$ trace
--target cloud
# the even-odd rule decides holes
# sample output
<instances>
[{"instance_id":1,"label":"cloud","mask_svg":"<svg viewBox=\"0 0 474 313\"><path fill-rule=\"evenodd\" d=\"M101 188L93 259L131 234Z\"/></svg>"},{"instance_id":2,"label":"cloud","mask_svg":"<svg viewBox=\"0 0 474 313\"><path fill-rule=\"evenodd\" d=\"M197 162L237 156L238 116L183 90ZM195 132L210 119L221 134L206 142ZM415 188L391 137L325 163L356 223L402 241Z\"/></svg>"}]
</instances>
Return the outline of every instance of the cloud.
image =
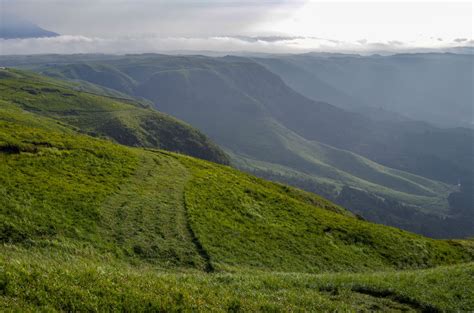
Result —
<instances>
[{"instance_id":1,"label":"cloud","mask_svg":"<svg viewBox=\"0 0 474 313\"><path fill-rule=\"evenodd\" d=\"M233 36L233 38L234 38L253 43L258 42L281 42L298 39L302 39L306 37L300 36Z\"/></svg>"},{"instance_id":2,"label":"cloud","mask_svg":"<svg viewBox=\"0 0 474 313\"><path fill-rule=\"evenodd\" d=\"M404 44L403 42L395 40L391 40L393 41L388 41L388 45L393 46L399 46Z\"/></svg>"},{"instance_id":3,"label":"cloud","mask_svg":"<svg viewBox=\"0 0 474 313\"><path fill-rule=\"evenodd\" d=\"M370 42L366 40L361 40L354 42L347 42L322 38L297 36L293 37L267 36L254 37L234 36L186 37L163 37L151 35L137 36L125 36L109 38L65 35L57 37L47 38L19 39L0 40L0 55L27 54L42 54L55 53L59 54L90 53L122 54L133 53L168 53L180 51L197 52L209 51L222 52L251 52L276 53L332 52L365 53L423 51L430 49L450 48L456 44L441 43L435 38L429 43L425 42L419 45L412 44L399 41L375 42Z\"/></svg>"},{"instance_id":4,"label":"cloud","mask_svg":"<svg viewBox=\"0 0 474 313\"><path fill-rule=\"evenodd\" d=\"M59 53L119 53L166 52L178 50L198 51L202 50L271 52L281 53L319 51L368 53L372 51L406 51L443 48L462 43L453 40L473 37L467 30L472 23L472 17L467 14L466 5L391 3L364 2L355 0L346 3L312 0L97 0L0 0L0 20L9 14L21 16L44 28L65 35L54 39L32 39L0 42L0 54ZM441 21L433 26L432 19ZM436 38L445 38L441 42Z\"/></svg>"},{"instance_id":5,"label":"cloud","mask_svg":"<svg viewBox=\"0 0 474 313\"><path fill-rule=\"evenodd\" d=\"M45 28L64 34L108 37L120 34L134 35L139 34L153 34L163 36L212 36L225 34L238 35L246 35L251 32L252 27L263 20L274 18L273 11L283 7L295 7L295 3L289 0L255 1L207 0L203 1L197 0L73 0L0 0L2 4L2 11L9 12L0 14L16 14L32 21Z\"/></svg>"},{"instance_id":6,"label":"cloud","mask_svg":"<svg viewBox=\"0 0 474 313\"><path fill-rule=\"evenodd\" d=\"M454 42L460 43L468 41L468 39L466 38L457 38L453 40L455 41Z\"/></svg>"}]
</instances>

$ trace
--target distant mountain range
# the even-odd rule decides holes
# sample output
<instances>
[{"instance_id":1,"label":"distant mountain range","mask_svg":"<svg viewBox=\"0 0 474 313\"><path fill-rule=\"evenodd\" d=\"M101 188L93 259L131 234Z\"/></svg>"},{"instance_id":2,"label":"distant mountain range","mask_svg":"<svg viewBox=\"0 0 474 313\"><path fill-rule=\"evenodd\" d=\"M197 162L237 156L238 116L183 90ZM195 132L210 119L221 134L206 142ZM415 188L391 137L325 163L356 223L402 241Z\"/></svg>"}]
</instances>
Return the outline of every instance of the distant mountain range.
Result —
<instances>
[{"instance_id":1,"label":"distant mountain range","mask_svg":"<svg viewBox=\"0 0 474 313\"><path fill-rule=\"evenodd\" d=\"M474 114L473 110L474 96L472 90L474 84L472 48L457 49L465 54L441 53L399 54L387 56L374 55L370 56L309 53L300 55L271 56L253 59L277 74L292 88L311 99L326 101L339 107L353 111L372 114L373 117L388 118L387 111L393 112L392 116L424 121L443 127L474 127Z\"/></svg>"},{"instance_id":2,"label":"distant mountain range","mask_svg":"<svg viewBox=\"0 0 474 313\"><path fill-rule=\"evenodd\" d=\"M46 30L31 22L16 16L11 15L2 13L0 21L0 38L5 39L16 39L31 38L52 37L59 36L59 34L48 30Z\"/></svg>"}]
</instances>

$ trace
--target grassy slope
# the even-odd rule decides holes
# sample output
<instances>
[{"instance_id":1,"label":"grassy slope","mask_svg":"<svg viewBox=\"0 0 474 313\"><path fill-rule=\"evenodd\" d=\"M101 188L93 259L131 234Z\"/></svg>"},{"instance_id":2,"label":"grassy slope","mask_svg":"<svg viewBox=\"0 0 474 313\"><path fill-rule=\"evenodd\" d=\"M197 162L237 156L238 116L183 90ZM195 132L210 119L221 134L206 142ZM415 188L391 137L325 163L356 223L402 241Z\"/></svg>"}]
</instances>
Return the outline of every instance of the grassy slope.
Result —
<instances>
[{"instance_id":1,"label":"grassy slope","mask_svg":"<svg viewBox=\"0 0 474 313\"><path fill-rule=\"evenodd\" d=\"M2 102L0 128L0 146L4 152L0 154L2 175L0 189L2 197L0 231L0 241L32 246L50 247L66 252L93 250L119 258L147 260L166 266L180 265L201 268L204 264L192 243L190 231L185 220L182 191L187 178L186 171L178 162L163 157L159 158L150 153L120 146L101 140L95 140L87 136L74 134L53 121L33 115ZM8 153L10 147L18 147L22 153Z\"/></svg>"},{"instance_id":2,"label":"grassy slope","mask_svg":"<svg viewBox=\"0 0 474 313\"><path fill-rule=\"evenodd\" d=\"M61 120L80 129L84 132L96 136L105 136L111 138L120 143L128 145L160 148L183 153L222 163L228 163L227 158L224 153L201 133L182 122L171 117L146 107L139 103L124 99L118 99L114 97L107 97L77 90L77 86L21 71L8 70L0 72L0 99L13 102L21 108Z\"/></svg>"},{"instance_id":3,"label":"grassy slope","mask_svg":"<svg viewBox=\"0 0 474 313\"><path fill-rule=\"evenodd\" d=\"M449 214L448 195L456 189L449 185L381 165L346 150L334 148L337 143L349 141L364 150L366 139L373 143L375 154L386 151L386 157L402 152L404 162L409 158L416 165L433 169L446 168L445 172L455 175L452 167L423 161L424 151L406 158L406 149L393 153L390 141L377 131L360 134L373 126L358 121L351 130L345 126L351 118L326 105L309 102L290 90L274 75L248 60L235 58L178 57L151 55L127 57L112 57L108 60L76 60L76 64L70 60L65 64L38 66L34 69L57 78L83 79L124 92L142 96L154 102L160 111L167 112L188 122L197 127L230 152L234 166L262 177L294 185L338 200L342 186L368 191L371 197L397 203L402 210L387 208L374 208L353 194L351 198L345 197L344 205L374 221L437 237L456 237L448 227L434 225L431 221L436 219L438 225L443 217ZM297 134L299 123L292 124L285 118L294 114L288 102L301 107L298 111L305 111L310 118L304 123L318 139L333 138L336 144L329 146ZM415 136L403 140L427 142ZM301 116L297 115L289 121L301 120ZM360 135L351 140L354 131ZM396 161L394 166L404 169ZM372 211L378 212L375 216Z\"/></svg>"},{"instance_id":4,"label":"grassy slope","mask_svg":"<svg viewBox=\"0 0 474 313\"><path fill-rule=\"evenodd\" d=\"M85 76L89 77L88 81L94 84L101 85L116 90L120 90L129 94L133 92L133 88L136 82L128 76L123 74L112 66L104 65L95 65L84 63L86 64L72 64L67 67L67 71L63 72L55 71L54 68L46 70L46 75L62 79L74 79L79 80Z\"/></svg>"},{"instance_id":5,"label":"grassy slope","mask_svg":"<svg viewBox=\"0 0 474 313\"><path fill-rule=\"evenodd\" d=\"M194 160L187 166L192 168L193 178L187 186L186 203L190 216L191 225L205 250L209 253L214 267L228 270L246 268L312 272L349 270L356 271L371 269L406 268L433 266L451 262L450 259L465 258L451 242L431 240L393 228L361 221L345 214L333 214L333 205L316 200L316 206L294 197L288 187L266 182L225 167L218 167L203 162L199 165Z\"/></svg>"},{"instance_id":6,"label":"grassy slope","mask_svg":"<svg viewBox=\"0 0 474 313\"><path fill-rule=\"evenodd\" d=\"M75 134L54 122L4 104L2 110L1 155L2 185L2 241L25 244L80 245L85 243L92 248L120 257L157 260L164 255L165 263L172 260L177 264L193 266L203 263L196 253L206 260L201 250L206 250L211 259L212 266L274 269L295 271L348 270L423 267L468 260L470 255L460 247L448 241L436 241L395 229L357 220L347 212L319 197L252 177L232 169L179 156L129 148ZM203 245L196 250L179 243L192 240L195 235ZM188 213L184 212L183 197L185 197ZM184 223L189 213L190 225ZM11 151L13 146L22 152Z\"/></svg>"},{"instance_id":7,"label":"grassy slope","mask_svg":"<svg viewBox=\"0 0 474 313\"><path fill-rule=\"evenodd\" d=\"M357 307L368 309L374 305L386 308L449 307L460 297L457 307L466 308L473 300L462 288L468 288L472 267L468 265L425 272L400 274L406 281L398 284L399 274L335 275L273 274L269 271L304 272L374 270L416 268L474 260L470 243L432 240L391 228L360 221L344 210L314 195L259 179L226 167L166 152L130 148L80 134L56 120L23 110L3 100L0 104L0 240L0 302L2 307L20 310L43 308L68 310L117 309L142 310L146 308L189 309L196 307L223 310L230 307L248 309L286 309L290 308L323 309ZM430 294L407 283L413 277L441 288ZM445 279L456 274L458 286L448 290ZM233 274L204 274L203 270L240 271ZM367 288L351 288L354 281Z\"/></svg>"}]
</instances>

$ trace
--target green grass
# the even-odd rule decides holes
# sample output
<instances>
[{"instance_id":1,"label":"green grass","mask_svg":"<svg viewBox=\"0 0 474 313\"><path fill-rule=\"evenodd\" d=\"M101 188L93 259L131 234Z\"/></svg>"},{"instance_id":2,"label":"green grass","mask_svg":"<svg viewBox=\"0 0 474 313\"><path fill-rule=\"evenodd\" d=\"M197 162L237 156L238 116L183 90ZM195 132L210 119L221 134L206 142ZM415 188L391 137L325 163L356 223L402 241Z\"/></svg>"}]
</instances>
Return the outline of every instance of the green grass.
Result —
<instances>
[{"instance_id":1,"label":"green grass","mask_svg":"<svg viewBox=\"0 0 474 313\"><path fill-rule=\"evenodd\" d=\"M200 268L204 263L194 247L186 220L182 198L184 185L188 177L187 170L172 157L159 156L155 153L120 146L110 142L76 134L67 129L57 125L55 121L40 117L13 107L3 106L0 110L0 147L20 147L20 153L0 152L0 191L1 199L0 241L25 245L48 246L69 251L93 249L121 258L145 260L166 267L179 265ZM42 127L34 127L35 123Z\"/></svg>"},{"instance_id":2,"label":"green grass","mask_svg":"<svg viewBox=\"0 0 474 313\"><path fill-rule=\"evenodd\" d=\"M24 242L28 240L56 237L73 237L93 241L97 240L94 231L99 214L99 205L112 194L127 177L131 176L138 165L138 156L133 153L123 153L126 149L105 141L94 140L87 136L77 135L56 125L54 121L43 118L15 109L10 110L4 107L0 109L0 146L4 148L10 146L19 147L20 153L0 153L0 192L2 196L1 239L10 242ZM35 127L39 122L51 129ZM50 130L57 127L56 131Z\"/></svg>"},{"instance_id":3,"label":"green grass","mask_svg":"<svg viewBox=\"0 0 474 313\"><path fill-rule=\"evenodd\" d=\"M180 163L173 158L149 153L140 153L140 165L132 177L124 184L120 185L120 191L108 198L102 206L102 217L105 228L102 232L102 236L111 239L113 244L121 248L122 255L135 255L139 258L151 263L167 267L174 267L178 266L205 269L206 265L195 246L193 242L193 235L188 224L183 200L184 188L190 176L189 171Z\"/></svg>"},{"instance_id":4,"label":"green grass","mask_svg":"<svg viewBox=\"0 0 474 313\"><path fill-rule=\"evenodd\" d=\"M415 271L352 274L342 273L336 274L266 273L262 272L205 274L197 272L165 272L146 267L140 267L108 261L99 262L90 258L45 257L42 253L27 251L10 246L2 246L0 257L0 306L3 311L106 311L201 312L259 312L348 311L371 312L376 311L443 312L469 311L474 309L474 264L469 264Z\"/></svg>"},{"instance_id":5,"label":"green grass","mask_svg":"<svg viewBox=\"0 0 474 313\"><path fill-rule=\"evenodd\" d=\"M471 292L474 254L473 241L434 240L393 228L362 221L349 212L316 195L254 177L225 166L170 152L123 146L108 140L89 136L62 119L45 117L41 110L26 109L9 100L0 100L0 310L5 311L116 311L263 311L390 310L444 310L471 309L474 298ZM44 104L33 99L27 103L34 108ZM442 265L450 267L419 270ZM401 269L418 271L394 272Z\"/></svg>"}]
</instances>

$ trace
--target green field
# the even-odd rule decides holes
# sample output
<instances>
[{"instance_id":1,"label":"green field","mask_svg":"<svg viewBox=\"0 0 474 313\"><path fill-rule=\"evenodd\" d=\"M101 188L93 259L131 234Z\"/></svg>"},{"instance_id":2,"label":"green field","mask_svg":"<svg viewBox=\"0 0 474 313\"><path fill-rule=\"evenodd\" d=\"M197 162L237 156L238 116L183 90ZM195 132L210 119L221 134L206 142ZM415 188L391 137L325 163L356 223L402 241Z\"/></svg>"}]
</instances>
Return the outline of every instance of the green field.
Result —
<instances>
[{"instance_id":1,"label":"green field","mask_svg":"<svg viewBox=\"0 0 474 313\"><path fill-rule=\"evenodd\" d=\"M450 311L474 309L473 279L474 243L467 240L435 240L390 227L370 223L316 195L248 175L226 166L163 150L124 146L107 139L92 137L68 119L45 113L41 106L48 103L31 101L20 93L21 97L2 98L0 106L0 309L7 311L226 311L274 311L381 310Z\"/></svg>"}]
</instances>

